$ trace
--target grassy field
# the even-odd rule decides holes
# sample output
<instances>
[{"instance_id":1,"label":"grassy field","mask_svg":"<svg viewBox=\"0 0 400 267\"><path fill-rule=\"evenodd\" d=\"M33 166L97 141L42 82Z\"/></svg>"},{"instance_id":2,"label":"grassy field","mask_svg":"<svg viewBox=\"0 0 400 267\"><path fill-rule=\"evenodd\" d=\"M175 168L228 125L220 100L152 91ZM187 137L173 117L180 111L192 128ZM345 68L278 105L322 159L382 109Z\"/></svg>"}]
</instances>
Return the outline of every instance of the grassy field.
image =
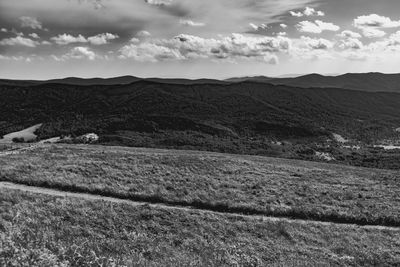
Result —
<instances>
[{"instance_id":1,"label":"grassy field","mask_svg":"<svg viewBox=\"0 0 400 267\"><path fill-rule=\"evenodd\" d=\"M400 173L395 171L369 169L300 161L202 152L142 149L113 147L57 145L49 145L19 154L0 157L0 180L80 192L86 192L128 199L185 206L194 206L198 208L218 211L257 214L345 223L399 226L400 222Z\"/></svg>"},{"instance_id":2,"label":"grassy field","mask_svg":"<svg viewBox=\"0 0 400 267\"><path fill-rule=\"evenodd\" d=\"M194 210L190 211L175 210L151 207L147 205L139 206L32 194L19 191L0 189L0 266L267 266L394 266L400 264L400 230L362 227L336 224L271 220L260 218L252 218Z\"/></svg>"}]
</instances>

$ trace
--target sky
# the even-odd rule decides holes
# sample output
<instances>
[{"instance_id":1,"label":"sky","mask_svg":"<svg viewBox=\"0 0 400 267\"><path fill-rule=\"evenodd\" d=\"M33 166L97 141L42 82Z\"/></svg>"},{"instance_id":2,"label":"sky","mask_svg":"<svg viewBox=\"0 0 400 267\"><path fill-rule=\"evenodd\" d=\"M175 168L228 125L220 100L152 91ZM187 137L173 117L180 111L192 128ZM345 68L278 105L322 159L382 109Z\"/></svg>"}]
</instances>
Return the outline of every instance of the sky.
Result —
<instances>
[{"instance_id":1,"label":"sky","mask_svg":"<svg viewBox=\"0 0 400 267\"><path fill-rule=\"evenodd\" d=\"M128 75L146 77L221 78L262 75L269 76L296 75L312 73L331 74L340 74L348 72L373 72L400 73L400 0L201 0L0 0L0 77L12 79L46 79L68 77L110 77Z\"/></svg>"}]
</instances>

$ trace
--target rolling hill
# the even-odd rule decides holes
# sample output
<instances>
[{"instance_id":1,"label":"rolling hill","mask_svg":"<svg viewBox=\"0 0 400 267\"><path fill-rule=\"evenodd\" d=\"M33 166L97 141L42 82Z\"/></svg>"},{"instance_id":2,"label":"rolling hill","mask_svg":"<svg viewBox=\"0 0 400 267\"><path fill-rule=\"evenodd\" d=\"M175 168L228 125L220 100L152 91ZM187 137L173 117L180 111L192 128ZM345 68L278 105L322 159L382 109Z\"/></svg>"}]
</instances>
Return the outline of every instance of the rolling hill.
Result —
<instances>
[{"instance_id":1,"label":"rolling hill","mask_svg":"<svg viewBox=\"0 0 400 267\"><path fill-rule=\"evenodd\" d=\"M282 85L272 85L267 83L247 82L224 84L207 83L187 84L162 83L142 80L130 84L104 85L43 84L30 86L0 85L0 136L22 130L37 124L44 124L36 133L41 140L66 135L77 136L88 133L98 133L101 144L168 148L191 149L246 154L251 154L315 160L315 151L322 151L313 144L322 144L326 148L323 152L334 153L337 160L360 166L398 168L398 157L393 155L379 156L375 153L369 156L349 154L344 157L340 151L332 151L329 140L334 140L333 133L338 134L357 143L374 144L379 140L399 138L399 133L394 130L400 127L400 94L381 92L380 93L330 88L299 88Z\"/></svg>"}]
</instances>

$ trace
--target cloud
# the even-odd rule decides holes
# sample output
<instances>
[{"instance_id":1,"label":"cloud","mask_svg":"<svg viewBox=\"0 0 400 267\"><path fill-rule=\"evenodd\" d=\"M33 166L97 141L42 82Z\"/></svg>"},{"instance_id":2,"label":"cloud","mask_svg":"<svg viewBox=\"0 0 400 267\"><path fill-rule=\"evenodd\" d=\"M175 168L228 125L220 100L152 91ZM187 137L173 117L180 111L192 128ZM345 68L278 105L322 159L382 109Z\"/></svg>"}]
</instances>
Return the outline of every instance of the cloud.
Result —
<instances>
[{"instance_id":1,"label":"cloud","mask_svg":"<svg viewBox=\"0 0 400 267\"><path fill-rule=\"evenodd\" d=\"M195 22L191 20L189 20L182 19L180 20L180 24L181 24L185 26L197 27L201 27L205 26L205 23L199 22Z\"/></svg>"},{"instance_id":2,"label":"cloud","mask_svg":"<svg viewBox=\"0 0 400 267\"><path fill-rule=\"evenodd\" d=\"M297 12L291 11L289 12L291 16L296 17L302 17L305 15L301 12Z\"/></svg>"},{"instance_id":3,"label":"cloud","mask_svg":"<svg viewBox=\"0 0 400 267\"><path fill-rule=\"evenodd\" d=\"M151 43L142 43L140 44L134 44L126 45L120 49L120 51L122 58L130 58L142 62L154 62L167 60L178 59L183 59L183 56L177 50L169 48L164 46Z\"/></svg>"},{"instance_id":4,"label":"cloud","mask_svg":"<svg viewBox=\"0 0 400 267\"><path fill-rule=\"evenodd\" d=\"M31 36L29 37L36 39L40 39L39 35L35 33L32 33L28 35Z\"/></svg>"},{"instance_id":5,"label":"cloud","mask_svg":"<svg viewBox=\"0 0 400 267\"><path fill-rule=\"evenodd\" d=\"M0 31L1 32L7 33L9 31L5 28L1 28Z\"/></svg>"},{"instance_id":6,"label":"cloud","mask_svg":"<svg viewBox=\"0 0 400 267\"><path fill-rule=\"evenodd\" d=\"M370 27L381 28L391 28L400 27L400 21L393 21L388 17L381 16L376 14L369 14L371 15L366 15L360 16L355 19L354 20L354 26L358 28Z\"/></svg>"},{"instance_id":7,"label":"cloud","mask_svg":"<svg viewBox=\"0 0 400 267\"><path fill-rule=\"evenodd\" d=\"M356 49L361 49L365 46L363 44L360 40L353 38L347 38L346 40L342 40L339 46L342 49L353 49L358 50Z\"/></svg>"},{"instance_id":8,"label":"cloud","mask_svg":"<svg viewBox=\"0 0 400 267\"><path fill-rule=\"evenodd\" d=\"M249 23L250 31L249 33L261 34L265 34L267 31L269 27L265 24L257 25L253 23Z\"/></svg>"},{"instance_id":9,"label":"cloud","mask_svg":"<svg viewBox=\"0 0 400 267\"><path fill-rule=\"evenodd\" d=\"M380 51L385 51L389 50L396 51L400 50L400 31L397 32L392 34L387 38L383 39L385 40L375 42L368 45L368 49L373 52Z\"/></svg>"},{"instance_id":10,"label":"cloud","mask_svg":"<svg viewBox=\"0 0 400 267\"><path fill-rule=\"evenodd\" d=\"M306 16L325 16L325 13L321 11L316 11L314 8L306 7L303 13Z\"/></svg>"},{"instance_id":11,"label":"cloud","mask_svg":"<svg viewBox=\"0 0 400 267\"><path fill-rule=\"evenodd\" d=\"M146 3L151 5L162 6L167 5L171 5L173 1L171 0L145 0Z\"/></svg>"},{"instance_id":12,"label":"cloud","mask_svg":"<svg viewBox=\"0 0 400 267\"><path fill-rule=\"evenodd\" d=\"M299 11L297 12L293 11L289 11L289 14L294 17L301 17L305 16L309 17L314 16L325 16L325 13L321 11L318 11L313 8L309 7L306 7L303 11Z\"/></svg>"},{"instance_id":13,"label":"cloud","mask_svg":"<svg viewBox=\"0 0 400 267\"><path fill-rule=\"evenodd\" d=\"M61 34L55 37L49 38L57 44L60 45L65 45L73 43L86 43L87 41L87 39L83 36L80 34L77 36L76 37L68 34L63 33L65 34Z\"/></svg>"},{"instance_id":14,"label":"cloud","mask_svg":"<svg viewBox=\"0 0 400 267\"><path fill-rule=\"evenodd\" d=\"M83 47L79 46L81 47L75 47L70 50L70 52L62 57L63 60L71 58L76 59L85 59L93 60L96 58L96 54L87 47Z\"/></svg>"},{"instance_id":15,"label":"cloud","mask_svg":"<svg viewBox=\"0 0 400 267\"><path fill-rule=\"evenodd\" d=\"M340 27L332 23L329 23L318 20L314 21L316 22L304 21L302 21L297 24L296 26L299 32L316 33L321 33L324 31L336 31L340 30Z\"/></svg>"},{"instance_id":16,"label":"cloud","mask_svg":"<svg viewBox=\"0 0 400 267\"><path fill-rule=\"evenodd\" d=\"M63 34L59 35L55 37L49 38L54 42L59 45L67 45L73 43L89 43L93 45L101 45L106 44L111 40L113 40L119 38L119 36L114 34L108 33L104 33L93 36L87 38L80 34L77 36L73 36L69 34Z\"/></svg>"},{"instance_id":17,"label":"cloud","mask_svg":"<svg viewBox=\"0 0 400 267\"><path fill-rule=\"evenodd\" d=\"M185 60L201 58L231 60L240 59L257 59L272 64L278 64L278 57L274 53L286 52L290 49L291 43L289 39L285 37L251 37L240 34L235 34L217 39L208 39L191 35L182 34L170 39L155 39L139 43L135 43L126 45L120 50L121 58L131 58L138 61L147 61L154 62L168 60Z\"/></svg>"},{"instance_id":18,"label":"cloud","mask_svg":"<svg viewBox=\"0 0 400 267\"><path fill-rule=\"evenodd\" d=\"M24 33L20 32L19 33L16 29L12 28L10 32L16 35L17 36L24 36Z\"/></svg>"},{"instance_id":19,"label":"cloud","mask_svg":"<svg viewBox=\"0 0 400 267\"><path fill-rule=\"evenodd\" d=\"M308 47L315 50L326 50L332 48L334 44L330 41L326 39L320 38L319 39L307 37L302 36L301 38Z\"/></svg>"},{"instance_id":20,"label":"cloud","mask_svg":"<svg viewBox=\"0 0 400 267\"><path fill-rule=\"evenodd\" d=\"M43 29L42 24L42 23L37 20L37 18L27 16L23 16L19 18L19 19L21 23L21 27L26 28L39 29Z\"/></svg>"},{"instance_id":21,"label":"cloud","mask_svg":"<svg viewBox=\"0 0 400 267\"><path fill-rule=\"evenodd\" d=\"M151 35L151 33L147 31L142 30L142 31L137 32L136 36L140 38L144 38L152 36Z\"/></svg>"},{"instance_id":22,"label":"cloud","mask_svg":"<svg viewBox=\"0 0 400 267\"><path fill-rule=\"evenodd\" d=\"M383 31L378 29L372 28L361 28L363 36L367 37L368 38L380 38L386 35L386 32Z\"/></svg>"},{"instance_id":23,"label":"cloud","mask_svg":"<svg viewBox=\"0 0 400 267\"><path fill-rule=\"evenodd\" d=\"M284 29L285 29L289 26L283 23L279 25L281 26L280 27Z\"/></svg>"},{"instance_id":24,"label":"cloud","mask_svg":"<svg viewBox=\"0 0 400 267\"><path fill-rule=\"evenodd\" d=\"M31 47L35 47L40 44L38 42L28 38L25 38L21 36L16 36L18 37L8 38L4 39L0 41L0 45L15 46L22 46Z\"/></svg>"},{"instance_id":25,"label":"cloud","mask_svg":"<svg viewBox=\"0 0 400 267\"><path fill-rule=\"evenodd\" d=\"M348 30L344 30L346 31L342 31L338 36L339 36L343 38L352 38L357 39L363 37L359 33Z\"/></svg>"},{"instance_id":26,"label":"cloud","mask_svg":"<svg viewBox=\"0 0 400 267\"><path fill-rule=\"evenodd\" d=\"M106 44L111 40L113 40L119 38L119 37L120 36L109 33L104 33L89 37L87 39L88 42L94 45L101 45Z\"/></svg>"}]
</instances>

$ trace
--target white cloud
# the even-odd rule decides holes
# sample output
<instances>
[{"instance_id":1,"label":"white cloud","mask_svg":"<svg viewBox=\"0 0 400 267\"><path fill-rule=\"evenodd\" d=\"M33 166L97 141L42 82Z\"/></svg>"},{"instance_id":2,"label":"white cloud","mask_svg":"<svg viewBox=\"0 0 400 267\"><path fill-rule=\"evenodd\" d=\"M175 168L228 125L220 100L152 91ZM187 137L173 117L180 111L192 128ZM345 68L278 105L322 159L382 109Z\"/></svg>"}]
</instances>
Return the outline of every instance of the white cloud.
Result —
<instances>
[{"instance_id":1,"label":"white cloud","mask_svg":"<svg viewBox=\"0 0 400 267\"><path fill-rule=\"evenodd\" d=\"M352 38L357 39L363 37L359 33L348 30L344 30L346 31L342 31L338 36L339 36L343 38Z\"/></svg>"},{"instance_id":2,"label":"white cloud","mask_svg":"<svg viewBox=\"0 0 400 267\"><path fill-rule=\"evenodd\" d=\"M180 24L181 24L185 26L197 27L201 27L205 26L205 23L199 22L195 22L191 20L189 20L182 19L180 20Z\"/></svg>"},{"instance_id":3,"label":"white cloud","mask_svg":"<svg viewBox=\"0 0 400 267\"><path fill-rule=\"evenodd\" d=\"M297 24L296 26L298 30L298 31L302 32L315 33L321 33L324 31L336 31L340 30L340 27L332 23L329 23L318 20L314 21L316 22L304 21L302 21Z\"/></svg>"},{"instance_id":4,"label":"white cloud","mask_svg":"<svg viewBox=\"0 0 400 267\"><path fill-rule=\"evenodd\" d=\"M19 33L16 29L12 28L10 32L18 36L24 36L24 33L20 32Z\"/></svg>"},{"instance_id":5,"label":"white cloud","mask_svg":"<svg viewBox=\"0 0 400 267\"><path fill-rule=\"evenodd\" d=\"M297 12L291 11L289 12L291 16L296 17L302 17L305 15L301 12Z\"/></svg>"},{"instance_id":6,"label":"white cloud","mask_svg":"<svg viewBox=\"0 0 400 267\"><path fill-rule=\"evenodd\" d=\"M142 43L135 43L124 46L120 51L122 58L131 58L138 61L148 61L153 62L165 60L182 60L202 58L232 60L239 59L257 59L272 64L276 64L279 60L275 53L286 52L290 49L291 43L289 39L284 37L251 37L240 34L233 34L227 37L221 37L218 39L210 39L202 38L197 36L181 34L171 39L157 39L146 41Z\"/></svg>"},{"instance_id":7,"label":"white cloud","mask_svg":"<svg viewBox=\"0 0 400 267\"><path fill-rule=\"evenodd\" d=\"M380 38L386 35L386 32L383 31L375 28L370 28L366 27L368 28L364 28L360 29L362 30L363 37L364 36L368 38Z\"/></svg>"},{"instance_id":8,"label":"white cloud","mask_svg":"<svg viewBox=\"0 0 400 267\"><path fill-rule=\"evenodd\" d=\"M2 28L1 27L0 32L4 32L5 33L9 31L5 28Z\"/></svg>"},{"instance_id":9,"label":"white cloud","mask_svg":"<svg viewBox=\"0 0 400 267\"><path fill-rule=\"evenodd\" d=\"M282 23L281 25L280 23L280 27L284 29L285 29L289 26L287 25Z\"/></svg>"},{"instance_id":10,"label":"white cloud","mask_svg":"<svg viewBox=\"0 0 400 267\"><path fill-rule=\"evenodd\" d=\"M325 16L325 13L321 11L318 11L313 8L309 7L307 7L302 11L297 11L299 12L291 11L289 12L291 16L296 17L301 17L305 16L309 17L314 16Z\"/></svg>"},{"instance_id":11,"label":"white cloud","mask_svg":"<svg viewBox=\"0 0 400 267\"><path fill-rule=\"evenodd\" d=\"M119 37L120 36L109 33L104 33L89 37L87 39L88 42L94 45L101 45L106 44L111 40L113 40L119 38Z\"/></svg>"},{"instance_id":12,"label":"white cloud","mask_svg":"<svg viewBox=\"0 0 400 267\"><path fill-rule=\"evenodd\" d=\"M126 45L120 49L122 58L131 58L137 61L144 62L154 62L166 60L179 59L183 59L183 56L176 50L163 46L152 43L143 43L139 44L134 44Z\"/></svg>"},{"instance_id":13,"label":"white cloud","mask_svg":"<svg viewBox=\"0 0 400 267\"><path fill-rule=\"evenodd\" d=\"M21 23L21 27L36 29L43 29L42 24L42 23L37 20L37 18L27 16L23 16L19 18L19 19Z\"/></svg>"},{"instance_id":14,"label":"white cloud","mask_svg":"<svg viewBox=\"0 0 400 267\"><path fill-rule=\"evenodd\" d=\"M82 59L87 58L85 59L93 60L96 58L96 54L87 47L74 47L69 53L63 56L63 59L73 58L74 59Z\"/></svg>"},{"instance_id":15,"label":"white cloud","mask_svg":"<svg viewBox=\"0 0 400 267\"><path fill-rule=\"evenodd\" d=\"M61 34L55 37L50 38L51 40L60 45L65 45L73 43L86 43L87 41L87 39L83 36L81 34L77 36L76 37L69 34L64 34L66 33L62 34Z\"/></svg>"},{"instance_id":16,"label":"white cloud","mask_svg":"<svg viewBox=\"0 0 400 267\"><path fill-rule=\"evenodd\" d=\"M29 33L29 36L35 39L40 39L39 35L35 33L31 33L30 35Z\"/></svg>"},{"instance_id":17,"label":"white cloud","mask_svg":"<svg viewBox=\"0 0 400 267\"><path fill-rule=\"evenodd\" d=\"M21 36L16 36L18 37L8 38L4 39L0 41L0 45L15 46L22 46L31 47L35 47L39 44L38 42L28 38L25 38Z\"/></svg>"},{"instance_id":18,"label":"white cloud","mask_svg":"<svg viewBox=\"0 0 400 267\"><path fill-rule=\"evenodd\" d=\"M347 38L346 40L342 40L339 46L342 49L362 49L364 47L362 42L358 39L352 38Z\"/></svg>"},{"instance_id":19,"label":"white cloud","mask_svg":"<svg viewBox=\"0 0 400 267\"><path fill-rule=\"evenodd\" d=\"M306 7L303 13L306 16L325 16L325 13L321 11L316 11L314 8Z\"/></svg>"},{"instance_id":20,"label":"white cloud","mask_svg":"<svg viewBox=\"0 0 400 267\"><path fill-rule=\"evenodd\" d=\"M269 26L265 24L257 25L253 23L249 23L249 25L252 31L259 32L263 32L267 31L269 27L267 27Z\"/></svg>"},{"instance_id":21,"label":"white cloud","mask_svg":"<svg viewBox=\"0 0 400 267\"><path fill-rule=\"evenodd\" d=\"M139 31L136 35L137 37L142 38L150 37L151 35L151 33L147 31L141 30L143 31Z\"/></svg>"},{"instance_id":22,"label":"white cloud","mask_svg":"<svg viewBox=\"0 0 400 267\"><path fill-rule=\"evenodd\" d=\"M140 39L139 39L135 37L134 37L130 39L130 42L135 43L140 43Z\"/></svg>"},{"instance_id":23,"label":"white cloud","mask_svg":"<svg viewBox=\"0 0 400 267\"><path fill-rule=\"evenodd\" d=\"M151 5L161 6L164 5L170 5L172 4L172 0L145 0L145 2Z\"/></svg>"},{"instance_id":24,"label":"white cloud","mask_svg":"<svg viewBox=\"0 0 400 267\"><path fill-rule=\"evenodd\" d=\"M334 44L330 41L326 39L320 38L319 39L307 37L302 36L301 38L308 47L312 49L322 50L326 50L332 48Z\"/></svg>"},{"instance_id":25,"label":"white cloud","mask_svg":"<svg viewBox=\"0 0 400 267\"><path fill-rule=\"evenodd\" d=\"M74 36L69 34L64 33L57 36L51 38L52 42L53 41L59 45L67 45L73 43L89 43L93 45L101 45L106 44L111 40L113 40L119 38L119 36L114 34L108 33L103 33L93 36L87 38L80 34L78 36Z\"/></svg>"},{"instance_id":26,"label":"white cloud","mask_svg":"<svg viewBox=\"0 0 400 267\"><path fill-rule=\"evenodd\" d=\"M396 51L400 50L400 31L399 31L395 33L384 39L385 40L375 42L368 45L368 49L371 51L375 52L393 50L391 51Z\"/></svg>"},{"instance_id":27,"label":"white cloud","mask_svg":"<svg viewBox=\"0 0 400 267\"><path fill-rule=\"evenodd\" d=\"M360 16L355 19L354 20L354 26L360 28L366 27L387 28L391 28L400 27L400 21L393 21L388 17L381 16L376 14L369 14L371 15L366 15Z\"/></svg>"}]
</instances>

